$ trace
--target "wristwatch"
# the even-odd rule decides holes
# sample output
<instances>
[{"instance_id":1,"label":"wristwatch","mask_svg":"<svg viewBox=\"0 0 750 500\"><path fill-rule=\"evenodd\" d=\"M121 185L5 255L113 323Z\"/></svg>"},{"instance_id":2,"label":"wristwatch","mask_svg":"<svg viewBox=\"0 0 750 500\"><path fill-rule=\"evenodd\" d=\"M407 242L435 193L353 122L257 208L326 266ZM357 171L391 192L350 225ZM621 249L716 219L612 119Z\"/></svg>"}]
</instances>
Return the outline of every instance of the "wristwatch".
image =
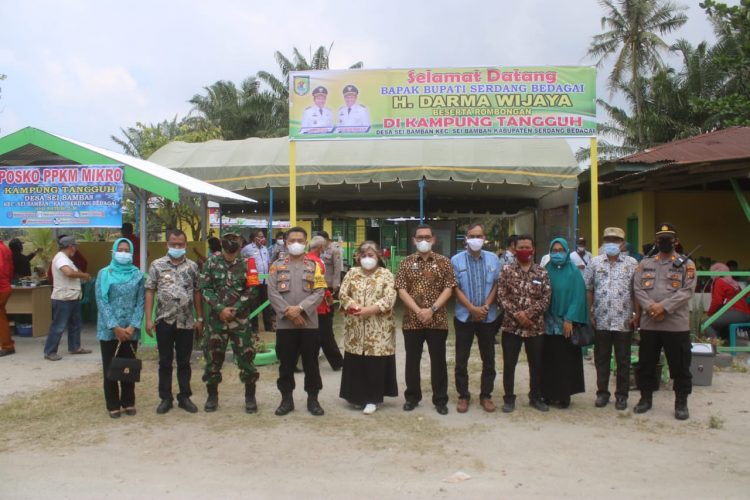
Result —
<instances>
[{"instance_id":1,"label":"wristwatch","mask_svg":"<svg viewBox=\"0 0 750 500\"><path fill-rule=\"evenodd\" d=\"M196 317L195 322L201 322L201 324L204 320L204 318L202 317L198 318L197 319Z\"/></svg>"},{"instance_id":2,"label":"wristwatch","mask_svg":"<svg viewBox=\"0 0 750 500\"><path fill-rule=\"evenodd\" d=\"M431 309L433 313L436 313L438 309L434 304L429 308Z\"/></svg>"}]
</instances>

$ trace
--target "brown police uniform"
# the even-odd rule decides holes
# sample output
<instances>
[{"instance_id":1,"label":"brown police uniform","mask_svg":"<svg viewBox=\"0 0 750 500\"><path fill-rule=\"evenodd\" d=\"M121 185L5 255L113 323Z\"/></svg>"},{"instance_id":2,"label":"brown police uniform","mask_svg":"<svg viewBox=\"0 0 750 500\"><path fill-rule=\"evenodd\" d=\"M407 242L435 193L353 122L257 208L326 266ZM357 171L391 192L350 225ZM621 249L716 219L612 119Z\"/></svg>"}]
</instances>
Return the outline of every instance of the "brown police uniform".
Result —
<instances>
[{"instance_id":1,"label":"brown police uniform","mask_svg":"<svg viewBox=\"0 0 750 500\"><path fill-rule=\"evenodd\" d=\"M692 389L692 378L690 370L691 358L691 347L689 327L689 302L694 292L696 276L696 266L690 259L678 266L680 256L674 252L666 258L660 254L653 257L644 258L636 269L634 276L634 294L643 311L640 322L639 372L641 397L650 401L652 392L658 385L658 378L660 374L656 374L656 366L663 346L674 383L675 399L686 401ZM647 308L656 303L661 304L665 311L662 319L650 315ZM657 235L674 235L674 230L671 225L666 224L657 229Z\"/></svg>"}]
</instances>

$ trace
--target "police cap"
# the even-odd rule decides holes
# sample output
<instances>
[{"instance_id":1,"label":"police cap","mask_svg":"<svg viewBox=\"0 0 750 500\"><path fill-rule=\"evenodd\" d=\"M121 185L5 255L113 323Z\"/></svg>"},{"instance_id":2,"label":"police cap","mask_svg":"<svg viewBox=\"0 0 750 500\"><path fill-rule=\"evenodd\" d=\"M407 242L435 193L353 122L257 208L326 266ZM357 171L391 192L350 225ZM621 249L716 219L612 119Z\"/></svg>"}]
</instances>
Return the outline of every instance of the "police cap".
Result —
<instances>
[{"instance_id":1,"label":"police cap","mask_svg":"<svg viewBox=\"0 0 750 500\"><path fill-rule=\"evenodd\" d=\"M656 230L656 236L666 235L671 236L675 236L676 232L672 223L664 222L657 225Z\"/></svg>"},{"instance_id":2,"label":"police cap","mask_svg":"<svg viewBox=\"0 0 750 500\"><path fill-rule=\"evenodd\" d=\"M355 86L351 84L347 85L343 88L343 95L351 94L358 95L358 88Z\"/></svg>"},{"instance_id":3,"label":"police cap","mask_svg":"<svg viewBox=\"0 0 750 500\"><path fill-rule=\"evenodd\" d=\"M318 86L312 91L312 95L314 96L319 95L323 95L327 96L328 92L326 88L322 86Z\"/></svg>"}]
</instances>

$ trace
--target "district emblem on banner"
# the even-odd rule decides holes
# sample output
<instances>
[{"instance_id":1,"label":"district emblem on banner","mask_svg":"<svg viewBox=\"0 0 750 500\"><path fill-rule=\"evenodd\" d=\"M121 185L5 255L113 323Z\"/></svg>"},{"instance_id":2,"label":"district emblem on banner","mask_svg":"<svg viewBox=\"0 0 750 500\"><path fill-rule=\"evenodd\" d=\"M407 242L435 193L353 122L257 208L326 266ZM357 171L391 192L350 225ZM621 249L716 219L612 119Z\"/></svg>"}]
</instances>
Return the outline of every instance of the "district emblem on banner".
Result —
<instances>
[{"instance_id":1,"label":"district emblem on banner","mask_svg":"<svg viewBox=\"0 0 750 500\"><path fill-rule=\"evenodd\" d=\"M295 93L300 96L304 96L308 94L310 90L310 82L308 76L295 76L293 81Z\"/></svg>"}]
</instances>

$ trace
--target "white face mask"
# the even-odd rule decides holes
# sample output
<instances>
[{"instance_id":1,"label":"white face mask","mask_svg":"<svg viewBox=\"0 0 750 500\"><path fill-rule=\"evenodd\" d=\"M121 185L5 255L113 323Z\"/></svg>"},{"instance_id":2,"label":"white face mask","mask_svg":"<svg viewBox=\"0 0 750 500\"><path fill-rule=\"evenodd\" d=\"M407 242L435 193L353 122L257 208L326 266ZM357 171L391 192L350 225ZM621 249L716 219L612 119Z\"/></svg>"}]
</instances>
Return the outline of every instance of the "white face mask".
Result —
<instances>
[{"instance_id":1,"label":"white face mask","mask_svg":"<svg viewBox=\"0 0 750 500\"><path fill-rule=\"evenodd\" d=\"M482 238L468 238L466 241L469 248L473 251L478 251L483 248L484 243L484 239Z\"/></svg>"},{"instance_id":2,"label":"white face mask","mask_svg":"<svg viewBox=\"0 0 750 500\"><path fill-rule=\"evenodd\" d=\"M432 247L432 243L428 241L418 241L416 244L416 249L417 247L418 252L425 253L430 251Z\"/></svg>"},{"instance_id":3,"label":"white face mask","mask_svg":"<svg viewBox=\"0 0 750 500\"><path fill-rule=\"evenodd\" d=\"M296 242L288 245L288 250L290 254L295 256L302 255L304 252L305 248L305 244Z\"/></svg>"},{"instance_id":4,"label":"white face mask","mask_svg":"<svg viewBox=\"0 0 750 500\"><path fill-rule=\"evenodd\" d=\"M277 239L277 243L279 246L283 246L284 245L284 241L283 239L279 239L278 241Z\"/></svg>"},{"instance_id":5,"label":"white face mask","mask_svg":"<svg viewBox=\"0 0 750 500\"><path fill-rule=\"evenodd\" d=\"M370 270L374 269L377 265L377 259L376 259L372 257L362 257L360 260L361 267L366 270Z\"/></svg>"}]
</instances>

